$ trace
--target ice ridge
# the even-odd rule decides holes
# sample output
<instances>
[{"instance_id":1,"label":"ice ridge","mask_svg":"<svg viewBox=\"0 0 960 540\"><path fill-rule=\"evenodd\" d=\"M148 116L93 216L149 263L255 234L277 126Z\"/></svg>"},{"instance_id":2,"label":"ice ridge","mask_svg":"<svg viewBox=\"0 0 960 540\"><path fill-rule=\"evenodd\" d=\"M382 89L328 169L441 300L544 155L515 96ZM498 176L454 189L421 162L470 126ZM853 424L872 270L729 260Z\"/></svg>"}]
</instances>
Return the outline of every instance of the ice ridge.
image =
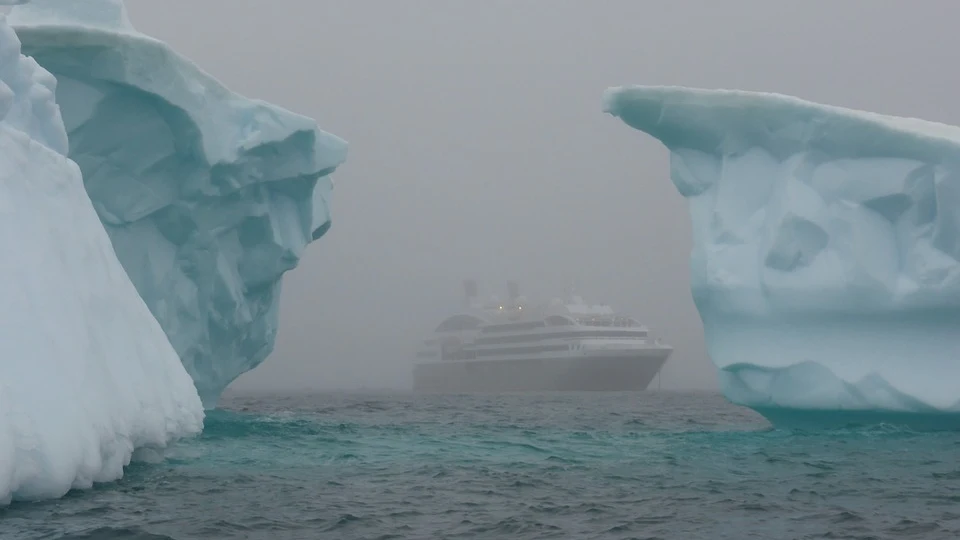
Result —
<instances>
[{"instance_id":1,"label":"ice ridge","mask_svg":"<svg viewBox=\"0 0 960 540\"><path fill-rule=\"evenodd\" d=\"M687 199L693 226L693 246L690 262L693 299L703 322L708 352L719 369L722 389L730 400L754 408L781 422L799 417L782 411L855 412L856 419L935 414L943 420L960 414L960 361L960 210L960 127L828 106L778 94L676 87L633 86L607 89L603 110L661 141L670 151L670 175L679 193Z\"/></svg>"},{"instance_id":2,"label":"ice ridge","mask_svg":"<svg viewBox=\"0 0 960 540\"><path fill-rule=\"evenodd\" d=\"M163 42L139 33L131 24L121 1L114 0L36 0L11 9L9 20L21 38L24 51L58 78L57 96L69 136L69 155L82 169L86 189L125 269L181 358L207 408L215 405L222 390L236 377L260 364L272 351L278 327L278 305L282 275L296 266L306 245L324 235L330 226L331 173L345 160L347 144L340 139L319 129L315 121L261 101L244 98L228 89Z\"/></svg>"},{"instance_id":3,"label":"ice ridge","mask_svg":"<svg viewBox=\"0 0 960 540\"><path fill-rule=\"evenodd\" d=\"M162 448L175 439L201 431L204 409L194 386L172 346L124 270L84 188L80 168L67 157L68 138L55 97L57 80L32 59L22 55L16 34L0 14L0 248L4 255L0 259L0 503L60 497L71 489L118 479L138 448Z\"/></svg>"}]
</instances>

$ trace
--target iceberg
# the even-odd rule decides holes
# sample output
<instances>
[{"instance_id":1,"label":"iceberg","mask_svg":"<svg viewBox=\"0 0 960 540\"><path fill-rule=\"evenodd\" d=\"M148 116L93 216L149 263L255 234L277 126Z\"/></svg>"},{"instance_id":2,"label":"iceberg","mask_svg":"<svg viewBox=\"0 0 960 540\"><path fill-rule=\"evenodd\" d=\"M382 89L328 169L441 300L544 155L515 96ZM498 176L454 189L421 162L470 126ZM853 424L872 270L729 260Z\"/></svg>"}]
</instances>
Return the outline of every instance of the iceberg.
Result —
<instances>
[{"instance_id":1,"label":"iceberg","mask_svg":"<svg viewBox=\"0 0 960 540\"><path fill-rule=\"evenodd\" d=\"M604 95L604 111L659 140L670 152L670 174L677 191L688 200L694 240L690 262L692 296L702 320L708 352L718 369L723 393L730 401L759 411L775 425L810 427L888 422L935 429L960 427L960 227L960 128L916 119L895 117L818 104L779 94L672 87L636 86L609 88Z\"/></svg>"},{"instance_id":2,"label":"iceberg","mask_svg":"<svg viewBox=\"0 0 960 540\"><path fill-rule=\"evenodd\" d=\"M199 396L179 357L124 270L84 188L80 168L67 157L68 137L55 99L56 79L33 60L22 55L16 34L0 14L0 249L5 254L0 260L0 488L0 503L60 497L71 489L117 479L138 449L161 448L177 438L197 433L202 429L204 414Z\"/></svg>"},{"instance_id":3,"label":"iceberg","mask_svg":"<svg viewBox=\"0 0 960 540\"><path fill-rule=\"evenodd\" d=\"M278 306L282 274L296 267L306 245L322 237L331 225L328 203L333 185L330 174L346 159L346 142L318 129L315 121L260 101L245 98L233 92L162 42L140 33L131 24L122 2L115 0L36 0L11 9L9 20L22 41L23 51L58 78L57 95L69 138L69 155L82 169L86 190L125 270L175 348L207 408L214 407L221 392L236 377L260 364L272 351L278 327Z\"/></svg>"}]
</instances>

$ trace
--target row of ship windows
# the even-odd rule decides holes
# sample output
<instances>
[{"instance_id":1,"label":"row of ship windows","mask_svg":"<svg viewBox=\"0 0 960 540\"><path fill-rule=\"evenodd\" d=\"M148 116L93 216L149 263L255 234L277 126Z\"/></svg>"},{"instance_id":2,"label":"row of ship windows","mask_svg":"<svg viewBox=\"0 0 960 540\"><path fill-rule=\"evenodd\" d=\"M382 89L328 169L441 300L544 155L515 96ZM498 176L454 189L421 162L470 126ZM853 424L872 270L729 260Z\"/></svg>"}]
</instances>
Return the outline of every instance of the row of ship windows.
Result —
<instances>
[{"instance_id":1,"label":"row of ship windows","mask_svg":"<svg viewBox=\"0 0 960 540\"><path fill-rule=\"evenodd\" d=\"M515 331L528 330L545 327L546 323L543 321L535 321L537 322L513 323L498 325L491 325L484 327L481 331L481 333L491 333L511 331Z\"/></svg>"},{"instance_id":2,"label":"row of ship windows","mask_svg":"<svg viewBox=\"0 0 960 540\"><path fill-rule=\"evenodd\" d=\"M615 317L613 318L578 318L577 323L584 326L603 327L633 327L642 326L636 321L627 317Z\"/></svg>"},{"instance_id":3,"label":"row of ship windows","mask_svg":"<svg viewBox=\"0 0 960 540\"><path fill-rule=\"evenodd\" d=\"M518 354L532 354L550 352L556 352L580 350L581 348L580 344L573 345L545 345L537 347L512 347L504 349L477 350L471 349L465 350L461 349L457 350L443 351L441 355L441 359L446 361L459 360L474 360L478 358L495 358L499 356L504 356ZM424 351L418 354L422 358L436 358L437 353Z\"/></svg>"},{"instance_id":4,"label":"row of ship windows","mask_svg":"<svg viewBox=\"0 0 960 540\"><path fill-rule=\"evenodd\" d=\"M628 317L580 317L574 321L564 316L552 315L543 320L527 322L519 322L485 326L480 332L484 334L537 329L549 326L571 326L576 325L596 327L616 327L625 328L642 326L635 320ZM452 317L443 322L435 331L440 332L461 331L475 329L484 324L482 320L471 315L461 314Z\"/></svg>"},{"instance_id":5,"label":"row of ship windows","mask_svg":"<svg viewBox=\"0 0 960 540\"><path fill-rule=\"evenodd\" d=\"M487 357L503 355L520 354L529 354L547 352L555 352L573 350L573 345L546 345L542 346L536 346L518 347L504 348L485 350L480 350L476 351L476 357Z\"/></svg>"},{"instance_id":6,"label":"row of ship windows","mask_svg":"<svg viewBox=\"0 0 960 540\"><path fill-rule=\"evenodd\" d=\"M492 325L484 327L481 332L488 333L528 330L550 326L571 326L575 324L592 327L614 327L625 328L642 326L632 318L626 317L587 317L577 318L575 322L563 316L549 316L543 321L539 321L520 323L512 323L497 325Z\"/></svg>"},{"instance_id":7,"label":"row of ship windows","mask_svg":"<svg viewBox=\"0 0 960 540\"><path fill-rule=\"evenodd\" d=\"M448 359L473 359L479 357L491 357L515 354L527 354L547 352L556 352L582 349L580 344L574 345L562 345L531 347L519 347L489 350L469 350L465 351L461 350L447 352L444 357ZM416 355L420 358L436 358L438 355L438 351L432 350L430 351L421 351Z\"/></svg>"},{"instance_id":8,"label":"row of ship windows","mask_svg":"<svg viewBox=\"0 0 960 540\"><path fill-rule=\"evenodd\" d=\"M548 334L521 335L493 337L480 337L475 340L475 345L495 345L542 341L558 339L578 339L595 337L622 338L641 339L649 337L646 331L581 331L579 332L567 332ZM428 351L421 351L418 356L423 358L436 357L435 353ZM434 346L438 343L436 339L428 339L423 343L428 346ZM568 347L564 345L558 347Z\"/></svg>"},{"instance_id":9,"label":"row of ship windows","mask_svg":"<svg viewBox=\"0 0 960 540\"><path fill-rule=\"evenodd\" d=\"M643 338L647 337L647 331L630 331L615 330L611 331L573 331L544 334L538 334L491 337L479 337L474 341L478 345L488 345L529 342L532 341L541 341L547 339L574 339L596 337L621 338Z\"/></svg>"},{"instance_id":10,"label":"row of ship windows","mask_svg":"<svg viewBox=\"0 0 960 540\"><path fill-rule=\"evenodd\" d=\"M442 360L469 360L479 358L488 358L509 355L567 351L580 349L580 344L574 345L558 345L536 346L505 348L489 350L465 350L445 351L442 355ZM427 358L435 357L436 353L421 352L419 356Z\"/></svg>"}]
</instances>

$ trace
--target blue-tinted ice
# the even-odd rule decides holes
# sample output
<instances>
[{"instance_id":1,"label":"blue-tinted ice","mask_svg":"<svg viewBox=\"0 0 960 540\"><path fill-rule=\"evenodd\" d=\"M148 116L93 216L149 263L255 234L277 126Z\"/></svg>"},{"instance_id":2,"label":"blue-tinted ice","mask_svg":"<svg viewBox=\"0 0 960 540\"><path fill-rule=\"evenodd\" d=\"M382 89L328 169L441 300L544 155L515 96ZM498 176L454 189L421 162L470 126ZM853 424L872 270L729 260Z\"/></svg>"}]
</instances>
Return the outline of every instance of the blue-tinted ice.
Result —
<instances>
[{"instance_id":1,"label":"blue-tinted ice","mask_svg":"<svg viewBox=\"0 0 960 540\"><path fill-rule=\"evenodd\" d=\"M692 294L704 325L708 352L719 370L722 390L731 401L754 408L781 425L818 425L893 421L935 428L960 426L960 148L960 128L915 119L899 118L815 104L788 96L750 92L638 86L609 89L604 98L604 110L660 140L671 152L671 178L688 202L693 225Z\"/></svg>"},{"instance_id":2,"label":"blue-tinted ice","mask_svg":"<svg viewBox=\"0 0 960 540\"><path fill-rule=\"evenodd\" d=\"M277 330L281 275L296 266L306 245L322 236L331 225L328 203L332 187L330 173L345 160L347 143L318 129L315 121L272 105L235 94L165 44L133 29L119 0L38 0L12 9L9 20L23 42L23 50L58 78L57 96L69 137L69 155L82 169L86 189L126 271L179 354L207 407L214 405L222 390L235 378L261 363L272 350Z\"/></svg>"},{"instance_id":3,"label":"blue-tinted ice","mask_svg":"<svg viewBox=\"0 0 960 540\"><path fill-rule=\"evenodd\" d=\"M61 496L73 488L89 488L93 483L118 479L138 448L163 447L172 440L201 431L205 412L196 390L162 329L150 312L122 266L84 188L80 168L66 157L68 141L60 111L54 99L57 81L31 58L21 55L18 38L0 14L0 282L0 505L15 499L41 499ZM9 537L4 523L2 537Z\"/></svg>"}]
</instances>

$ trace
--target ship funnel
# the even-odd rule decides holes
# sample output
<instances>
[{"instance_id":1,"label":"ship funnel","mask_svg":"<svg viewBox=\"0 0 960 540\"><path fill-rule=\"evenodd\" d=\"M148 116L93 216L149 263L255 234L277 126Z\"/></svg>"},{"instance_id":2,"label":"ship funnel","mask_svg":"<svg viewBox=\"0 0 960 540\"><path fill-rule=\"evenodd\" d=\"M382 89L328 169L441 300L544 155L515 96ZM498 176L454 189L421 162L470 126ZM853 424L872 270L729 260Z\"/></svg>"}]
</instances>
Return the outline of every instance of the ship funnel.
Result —
<instances>
[{"instance_id":1,"label":"ship funnel","mask_svg":"<svg viewBox=\"0 0 960 540\"><path fill-rule=\"evenodd\" d=\"M477 281L470 279L472 280L465 280L463 283L465 299L468 305L474 304L476 299L478 295L478 290Z\"/></svg>"},{"instance_id":2,"label":"ship funnel","mask_svg":"<svg viewBox=\"0 0 960 540\"><path fill-rule=\"evenodd\" d=\"M511 281L507 283L508 292L508 296L510 300L516 300L519 296L519 288L516 282Z\"/></svg>"}]
</instances>

